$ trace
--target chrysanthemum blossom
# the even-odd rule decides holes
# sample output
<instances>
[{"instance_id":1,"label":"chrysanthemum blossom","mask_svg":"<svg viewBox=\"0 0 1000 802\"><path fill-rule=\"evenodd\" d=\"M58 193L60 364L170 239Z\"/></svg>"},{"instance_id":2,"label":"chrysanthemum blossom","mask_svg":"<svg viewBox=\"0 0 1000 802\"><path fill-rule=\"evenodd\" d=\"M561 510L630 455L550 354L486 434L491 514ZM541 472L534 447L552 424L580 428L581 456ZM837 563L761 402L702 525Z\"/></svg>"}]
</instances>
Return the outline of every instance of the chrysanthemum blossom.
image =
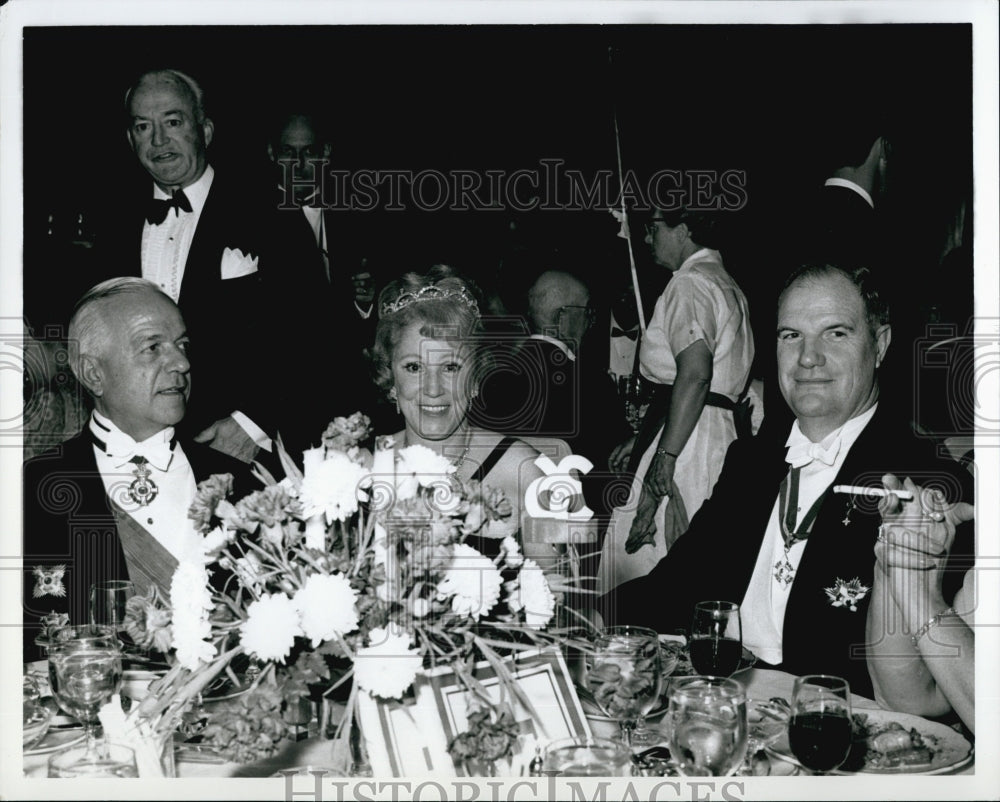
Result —
<instances>
[{"instance_id":1,"label":"chrysanthemum blossom","mask_svg":"<svg viewBox=\"0 0 1000 802\"><path fill-rule=\"evenodd\" d=\"M454 544L452 561L437 587L437 596L439 600L452 599L452 609L456 614L469 616L477 620L489 612L499 599L503 582L502 577L492 561L470 546L463 544Z\"/></svg>"},{"instance_id":2,"label":"chrysanthemum blossom","mask_svg":"<svg viewBox=\"0 0 1000 802\"><path fill-rule=\"evenodd\" d=\"M551 621L555 610L555 598L540 566L532 559L524 559L518 578L518 586L508 598L508 606L514 614L523 608L526 622L532 629L542 629Z\"/></svg>"},{"instance_id":3,"label":"chrysanthemum blossom","mask_svg":"<svg viewBox=\"0 0 1000 802\"><path fill-rule=\"evenodd\" d=\"M182 561L172 576L170 595L172 614L172 627L173 643L178 661L184 667L194 671L215 657L215 648L208 640L211 636L209 613L213 607L208 573L204 565L198 561Z\"/></svg>"},{"instance_id":4,"label":"chrysanthemum blossom","mask_svg":"<svg viewBox=\"0 0 1000 802\"><path fill-rule=\"evenodd\" d=\"M307 518L320 512L324 512L328 521L343 520L357 511L358 505L359 485L367 475L367 471L341 452L330 451L324 460L315 460L315 455L305 461L304 477L300 491L300 498L303 508L303 514ZM313 448L309 454L318 450Z\"/></svg>"},{"instance_id":5,"label":"chrysanthemum blossom","mask_svg":"<svg viewBox=\"0 0 1000 802\"><path fill-rule=\"evenodd\" d=\"M455 466L447 459L426 446L415 444L400 450L397 455L396 474L396 494L398 499L403 500L413 497L420 486L428 487L440 482L455 470Z\"/></svg>"},{"instance_id":6,"label":"chrysanthemum blossom","mask_svg":"<svg viewBox=\"0 0 1000 802\"><path fill-rule=\"evenodd\" d=\"M247 619L240 625L241 643L247 653L253 655L264 661L273 660L283 664L294 643L295 636L302 634L297 610L292 600L284 593L276 593L264 596L251 604L247 610Z\"/></svg>"},{"instance_id":7,"label":"chrysanthemum blossom","mask_svg":"<svg viewBox=\"0 0 1000 802\"><path fill-rule=\"evenodd\" d=\"M412 684L422 665L422 659L419 650L410 648L412 639L408 633L391 624L388 628L373 628L369 634L369 646L357 651L354 666L355 677L359 688L379 697L388 698L401 698L403 694Z\"/></svg>"},{"instance_id":8,"label":"chrysanthemum blossom","mask_svg":"<svg viewBox=\"0 0 1000 802\"><path fill-rule=\"evenodd\" d=\"M355 630L359 622L356 604L358 593L351 585L348 579L341 574L329 575L316 573L309 576L302 588L297 591L293 599L294 605L299 614L302 631L307 638L311 639L313 648L318 647L322 642Z\"/></svg>"}]
</instances>

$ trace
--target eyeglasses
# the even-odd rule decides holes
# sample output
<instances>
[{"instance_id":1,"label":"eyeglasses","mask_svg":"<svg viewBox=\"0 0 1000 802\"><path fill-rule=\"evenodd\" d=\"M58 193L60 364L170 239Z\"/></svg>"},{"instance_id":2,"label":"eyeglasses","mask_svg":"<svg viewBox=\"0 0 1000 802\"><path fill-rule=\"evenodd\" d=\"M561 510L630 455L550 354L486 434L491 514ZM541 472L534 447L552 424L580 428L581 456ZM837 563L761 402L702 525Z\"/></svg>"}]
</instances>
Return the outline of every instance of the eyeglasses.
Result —
<instances>
[{"instance_id":1,"label":"eyeglasses","mask_svg":"<svg viewBox=\"0 0 1000 802\"><path fill-rule=\"evenodd\" d=\"M586 320L587 326L590 327L596 322L597 315L596 310L589 306L575 305L565 305L559 308L560 315L567 310L583 310Z\"/></svg>"},{"instance_id":2,"label":"eyeglasses","mask_svg":"<svg viewBox=\"0 0 1000 802\"><path fill-rule=\"evenodd\" d=\"M654 218L644 223L646 234L652 236L656 228L657 224L662 224L666 225L666 221L661 218Z\"/></svg>"}]
</instances>

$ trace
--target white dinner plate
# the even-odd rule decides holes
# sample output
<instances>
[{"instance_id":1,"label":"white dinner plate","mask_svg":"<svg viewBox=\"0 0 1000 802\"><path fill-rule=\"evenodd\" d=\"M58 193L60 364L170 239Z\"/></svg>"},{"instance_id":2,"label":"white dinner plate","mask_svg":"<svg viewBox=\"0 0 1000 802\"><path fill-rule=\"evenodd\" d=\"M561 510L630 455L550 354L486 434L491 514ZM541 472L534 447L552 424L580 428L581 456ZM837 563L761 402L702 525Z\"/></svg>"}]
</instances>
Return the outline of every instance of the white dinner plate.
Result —
<instances>
[{"instance_id":1,"label":"white dinner plate","mask_svg":"<svg viewBox=\"0 0 1000 802\"><path fill-rule=\"evenodd\" d=\"M905 730L916 729L932 752L932 762L927 765L888 767L865 767L856 772L837 770L830 773L845 775L858 773L873 774L918 774L929 775L951 773L969 764L974 758L973 746L963 735L946 725L909 714L867 709L855 711L865 715L870 722L886 724L897 721ZM800 765L791 752L786 732L768 750L781 759Z\"/></svg>"}]
</instances>

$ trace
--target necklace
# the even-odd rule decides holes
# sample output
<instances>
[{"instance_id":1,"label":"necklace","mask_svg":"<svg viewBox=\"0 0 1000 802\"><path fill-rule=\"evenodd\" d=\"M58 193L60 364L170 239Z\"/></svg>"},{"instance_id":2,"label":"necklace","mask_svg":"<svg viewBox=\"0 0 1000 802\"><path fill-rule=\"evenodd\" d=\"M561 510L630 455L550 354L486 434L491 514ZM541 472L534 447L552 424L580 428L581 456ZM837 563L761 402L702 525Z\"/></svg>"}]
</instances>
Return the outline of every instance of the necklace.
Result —
<instances>
[{"instance_id":1,"label":"necklace","mask_svg":"<svg viewBox=\"0 0 1000 802\"><path fill-rule=\"evenodd\" d=\"M449 459L449 461L454 467L456 476L464 464L467 457L471 449L472 437L472 433L469 429L465 437L465 444L462 452L457 459ZM404 436L404 446L408 447L410 445L408 437ZM444 456L443 452L446 448L442 448L441 456Z\"/></svg>"}]
</instances>

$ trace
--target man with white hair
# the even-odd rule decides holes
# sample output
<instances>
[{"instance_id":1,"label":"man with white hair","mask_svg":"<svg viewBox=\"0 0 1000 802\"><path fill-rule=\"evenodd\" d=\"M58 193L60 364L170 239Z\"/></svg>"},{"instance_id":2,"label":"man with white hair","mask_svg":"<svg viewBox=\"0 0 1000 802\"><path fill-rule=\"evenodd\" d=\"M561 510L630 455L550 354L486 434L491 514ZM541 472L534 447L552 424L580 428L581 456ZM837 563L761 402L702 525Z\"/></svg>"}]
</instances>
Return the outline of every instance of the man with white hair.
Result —
<instances>
[{"instance_id":1,"label":"man with white hair","mask_svg":"<svg viewBox=\"0 0 1000 802\"><path fill-rule=\"evenodd\" d=\"M151 180L145 198L116 214L118 229L99 239L101 272L94 280L124 274L139 275L153 282L180 307L197 348L201 389L183 427L199 440L248 463L260 448L271 450L271 440L278 431L288 394L286 381L261 380L262 366L279 367L292 380L311 376L318 348L327 347L330 339L314 295L296 279L305 268L295 259L285 258L283 245L275 240L274 212L263 197L243 186L238 175L213 167L207 155L216 127L206 112L203 88L191 76L172 68L143 73L126 94L127 140ZM312 394L303 394L290 418L308 425L318 439L325 423L337 412L320 409Z\"/></svg>"},{"instance_id":2,"label":"man with white hair","mask_svg":"<svg viewBox=\"0 0 1000 802\"><path fill-rule=\"evenodd\" d=\"M179 442L173 429L184 417L191 390L189 338L178 306L153 283L133 276L106 281L90 289L78 302L69 325L72 372L93 399L93 411L83 433L24 464L24 614L26 655L32 655L41 617L51 613L67 613L72 624L88 622L90 588L95 583L123 579L131 580L140 594L154 587L168 594L173 571L198 534L187 516L198 482L214 474L231 474L239 481L248 481L246 466L216 450L191 442Z\"/></svg>"}]
</instances>

